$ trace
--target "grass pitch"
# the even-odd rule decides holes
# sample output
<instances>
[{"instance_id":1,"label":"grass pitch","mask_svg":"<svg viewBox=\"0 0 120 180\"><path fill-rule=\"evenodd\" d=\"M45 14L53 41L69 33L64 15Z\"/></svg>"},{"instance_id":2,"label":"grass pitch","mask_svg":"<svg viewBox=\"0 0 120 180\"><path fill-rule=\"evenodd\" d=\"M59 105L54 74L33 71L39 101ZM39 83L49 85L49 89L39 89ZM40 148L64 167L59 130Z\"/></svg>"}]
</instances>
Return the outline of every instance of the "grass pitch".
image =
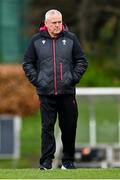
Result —
<instances>
[{"instance_id":1,"label":"grass pitch","mask_svg":"<svg viewBox=\"0 0 120 180\"><path fill-rule=\"evenodd\" d=\"M55 170L41 171L38 169L0 169L0 179L120 179L120 170L115 168L113 169L84 169L66 170L57 169Z\"/></svg>"}]
</instances>

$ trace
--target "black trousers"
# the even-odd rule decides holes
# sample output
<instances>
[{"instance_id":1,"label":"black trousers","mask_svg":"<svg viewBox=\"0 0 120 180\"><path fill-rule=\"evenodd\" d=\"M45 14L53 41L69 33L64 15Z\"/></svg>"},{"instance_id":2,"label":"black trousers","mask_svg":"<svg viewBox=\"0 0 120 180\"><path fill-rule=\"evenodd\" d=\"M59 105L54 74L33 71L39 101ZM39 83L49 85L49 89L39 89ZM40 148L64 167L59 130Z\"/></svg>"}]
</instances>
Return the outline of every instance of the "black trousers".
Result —
<instances>
[{"instance_id":1,"label":"black trousers","mask_svg":"<svg viewBox=\"0 0 120 180\"><path fill-rule=\"evenodd\" d=\"M40 96L40 100L41 104L40 108L42 124L42 132L41 136L42 140L41 147L42 145L41 152L40 164L42 164L45 162L53 163L52 162L53 157L54 159L54 155L56 148L56 146L54 134L54 128L57 117L57 113L58 113L59 125L61 132L61 137L63 145L63 153L62 162L69 161L74 161L75 143L76 130L78 113L77 105L75 97L75 95L56 95L58 96L53 95L43 96L44 95Z\"/></svg>"}]
</instances>

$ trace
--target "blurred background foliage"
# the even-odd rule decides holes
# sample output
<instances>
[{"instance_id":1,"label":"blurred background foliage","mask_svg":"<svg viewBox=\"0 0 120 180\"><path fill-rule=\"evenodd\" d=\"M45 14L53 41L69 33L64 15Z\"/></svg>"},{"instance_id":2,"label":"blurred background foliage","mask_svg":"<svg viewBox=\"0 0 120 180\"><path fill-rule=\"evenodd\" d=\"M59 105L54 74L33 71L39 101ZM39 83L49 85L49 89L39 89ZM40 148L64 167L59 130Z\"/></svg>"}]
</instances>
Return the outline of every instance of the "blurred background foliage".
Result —
<instances>
[{"instance_id":1,"label":"blurred background foliage","mask_svg":"<svg viewBox=\"0 0 120 180\"><path fill-rule=\"evenodd\" d=\"M23 55L28 43L29 39L34 33L38 32L38 28L40 24L44 19L44 15L47 10L55 8L62 12L63 16L63 20L68 26L70 31L72 31L77 34L78 38L80 39L81 45L86 55L89 62L89 67L83 79L78 86L120 86L120 49L119 51L120 43L120 1L118 0L67 0L62 0L50 1L46 0L42 1L36 0L0 0L0 13L1 11L0 20L0 38L1 42L0 55L0 63L21 63ZM98 76L95 75L98 74Z\"/></svg>"}]
</instances>

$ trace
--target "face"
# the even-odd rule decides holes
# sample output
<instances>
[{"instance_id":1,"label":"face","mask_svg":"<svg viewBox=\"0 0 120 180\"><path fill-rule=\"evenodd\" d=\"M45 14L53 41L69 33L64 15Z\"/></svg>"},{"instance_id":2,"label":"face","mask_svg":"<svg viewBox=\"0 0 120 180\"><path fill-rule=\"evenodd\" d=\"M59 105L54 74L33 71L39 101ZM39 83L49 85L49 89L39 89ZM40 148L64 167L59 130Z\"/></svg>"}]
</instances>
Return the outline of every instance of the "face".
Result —
<instances>
[{"instance_id":1,"label":"face","mask_svg":"<svg viewBox=\"0 0 120 180\"><path fill-rule=\"evenodd\" d=\"M49 17L45 22L45 24L48 29L49 34L53 37L57 36L62 30L62 16L60 15L53 15Z\"/></svg>"}]
</instances>

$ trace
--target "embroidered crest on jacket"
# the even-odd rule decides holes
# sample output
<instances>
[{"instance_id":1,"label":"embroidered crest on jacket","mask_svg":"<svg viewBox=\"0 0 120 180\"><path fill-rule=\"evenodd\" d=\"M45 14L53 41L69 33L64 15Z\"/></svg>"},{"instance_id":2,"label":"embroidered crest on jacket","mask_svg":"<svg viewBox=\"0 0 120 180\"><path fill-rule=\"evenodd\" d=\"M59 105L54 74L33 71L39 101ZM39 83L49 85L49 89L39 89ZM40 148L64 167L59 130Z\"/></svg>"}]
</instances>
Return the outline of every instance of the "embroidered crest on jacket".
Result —
<instances>
[{"instance_id":1,"label":"embroidered crest on jacket","mask_svg":"<svg viewBox=\"0 0 120 180\"><path fill-rule=\"evenodd\" d=\"M65 44L66 46L66 42L67 42L64 38L62 41L64 46Z\"/></svg>"},{"instance_id":2,"label":"embroidered crest on jacket","mask_svg":"<svg viewBox=\"0 0 120 180\"><path fill-rule=\"evenodd\" d=\"M44 40L42 40L42 42L44 45L46 41Z\"/></svg>"}]
</instances>

